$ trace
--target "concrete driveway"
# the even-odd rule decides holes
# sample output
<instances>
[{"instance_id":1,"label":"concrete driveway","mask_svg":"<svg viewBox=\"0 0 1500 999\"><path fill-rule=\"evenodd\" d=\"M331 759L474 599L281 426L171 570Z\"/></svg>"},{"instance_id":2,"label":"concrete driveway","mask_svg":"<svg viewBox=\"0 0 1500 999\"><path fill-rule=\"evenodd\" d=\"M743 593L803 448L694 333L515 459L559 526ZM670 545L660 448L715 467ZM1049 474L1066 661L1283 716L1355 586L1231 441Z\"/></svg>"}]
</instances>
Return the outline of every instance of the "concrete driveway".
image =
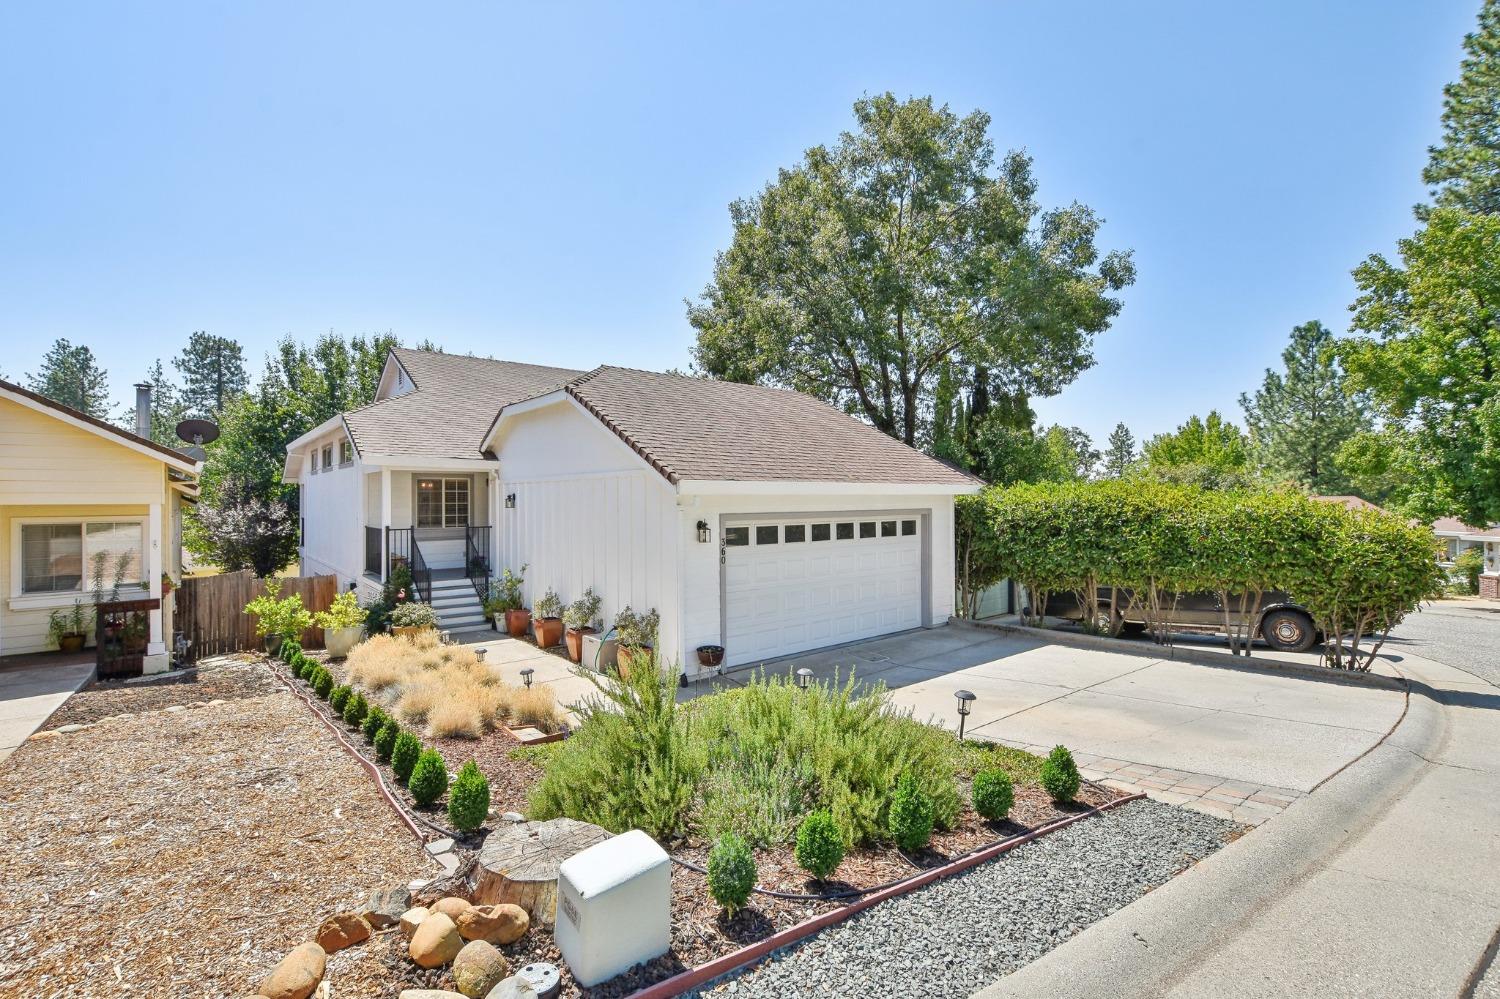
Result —
<instances>
[{"instance_id":1,"label":"concrete driveway","mask_svg":"<svg viewBox=\"0 0 1500 999\"><path fill-rule=\"evenodd\" d=\"M955 691L962 688L977 694L965 734L1043 752L1060 743L1069 746L1088 777L1253 825L1275 814L1373 746L1400 718L1405 698L1397 691L1262 672L1251 668L1215 667L1044 644L1027 638L954 626L878 639L778 661L765 669L778 672L808 666L820 679L854 672L860 683L884 683L898 705L911 708L917 717L953 728L957 724ZM742 682L747 675L741 671L726 682Z\"/></svg>"},{"instance_id":2,"label":"concrete driveway","mask_svg":"<svg viewBox=\"0 0 1500 999\"><path fill-rule=\"evenodd\" d=\"M92 662L2 667L0 671L0 762L6 758L39 727L56 708L89 679L93 670Z\"/></svg>"}]
</instances>

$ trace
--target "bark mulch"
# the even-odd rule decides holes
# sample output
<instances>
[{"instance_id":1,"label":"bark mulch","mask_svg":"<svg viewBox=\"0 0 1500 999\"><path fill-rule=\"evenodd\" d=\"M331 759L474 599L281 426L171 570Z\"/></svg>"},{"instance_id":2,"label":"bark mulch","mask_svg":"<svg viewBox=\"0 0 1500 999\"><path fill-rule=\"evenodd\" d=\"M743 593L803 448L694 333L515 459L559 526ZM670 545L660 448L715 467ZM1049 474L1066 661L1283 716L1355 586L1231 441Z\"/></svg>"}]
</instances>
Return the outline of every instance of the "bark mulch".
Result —
<instances>
[{"instance_id":1,"label":"bark mulch","mask_svg":"<svg viewBox=\"0 0 1500 999\"><path fill-rule=\"evenodd\" d=\"M205 661L196 668L163 675L160 679L130 681L95 681L77 692L59 707L42 727L48 729L76 723L87 724L118 714L131 714L162 709L169 706L216 699L229 700L263 696L279 689L279 684L258 658L234 656Z\"/></svg>"},{"instance_id":2,"label":"bark mulch","mask_svg":"<svg viewBox=\"0 0 1500 999\"><path fill-rule=\"evenodd\" d=\"M81 732L21 746L0 773L0 938L0 999L45 995L175 997L247 995L292 946L310 939L322 918L361 903L370 891L432 876L436 870L363 773L290 695L283 691L175 712L155 712L108 720ZM337 995L387 996L388 978L373 948L355 947L331 956L327 978Z\"/></svg>"}]
</instances>

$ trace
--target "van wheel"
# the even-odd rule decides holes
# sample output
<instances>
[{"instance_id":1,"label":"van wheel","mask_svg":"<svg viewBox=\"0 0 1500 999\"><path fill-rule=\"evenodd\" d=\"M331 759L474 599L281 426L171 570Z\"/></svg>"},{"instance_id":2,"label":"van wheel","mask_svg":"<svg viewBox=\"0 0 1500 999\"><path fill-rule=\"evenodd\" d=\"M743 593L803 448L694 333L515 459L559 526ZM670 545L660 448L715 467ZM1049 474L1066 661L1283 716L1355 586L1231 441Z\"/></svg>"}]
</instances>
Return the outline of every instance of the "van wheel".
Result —
<instances>
[{"instance_id":1,"label":"van wheel","mask_svg":"<svg viewBox=\"0 0 1500 999\"><path fill-rule=\"evenodd\" d=\"M1124 623L1119 613L1106 606L1099 608L1095 618L1095 633L1113 638L1119 637L1123 627Z\"/></svg>"},{"instance_id":2,"label":"van wheel","mask_svg":"<svg viewBox=\"0 0 1500 999\"><path fill-rule=\"evenodd\" d=\"M1312 647L1317 637L1312 620L1305 614L1298 611L1281 609L1266 613L1261 626L1262 637L1273 650L1285 652L1304 652Z\"/></svg>"}]
</instances>

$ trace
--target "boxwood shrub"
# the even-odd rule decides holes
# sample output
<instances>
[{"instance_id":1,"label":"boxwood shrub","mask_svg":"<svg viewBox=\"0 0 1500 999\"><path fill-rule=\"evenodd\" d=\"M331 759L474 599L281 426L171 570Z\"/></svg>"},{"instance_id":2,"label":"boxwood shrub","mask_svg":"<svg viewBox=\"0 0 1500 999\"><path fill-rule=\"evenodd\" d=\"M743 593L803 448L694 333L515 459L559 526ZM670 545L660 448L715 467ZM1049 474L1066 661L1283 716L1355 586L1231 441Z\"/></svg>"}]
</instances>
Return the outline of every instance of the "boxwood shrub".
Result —
<instances>
[{"instance_id":1,"label":"boxwood shrub","mask_svg":"<svg viewBox=\"0 0 1500 999\"><path fill-rule=\"evenodd\" d=\"M830 813L824 810L816 810L806 817L797 830L794 854L798 865L819 881L824 880L836 870L844 856L844 836Z\"/></svg>"},{"instance_id":2,"label":"boxwood shrub","mask_svg":"<svg viewBox=\"0 0 1500 999\"><path fill-rule=\"evenodd\" d=\"M1081 787L1081 776L1071 753L1065 746L1057 745L1049 754L1042 766L1040 774L1040 783L1056 803L1064 804L1073 801Z\"/></svg>"},{"instance_id":3,"label":"boxwood shrub","mask_svg":"<svg viewBox=\"0 0 1500 999\"><path fill-rule=\"evenodd\" d=\"M334 681L332 676L326 668L319 664L314 667L312 684L315 692L320 698L327 700L332 694L334 687Z\"/></svg>"},{"instance_id":4,"label":"boxwood shrub","mask_svg":"<svg viewBox=\"0 0 1500 999\"><path fill-rule=\"evenodd\" d=\"M911 774L905 774L900 780L891 801L889 815L889 831L892 838L900 848L909 852L918 850L926 846L930 839L934 822L933 803Z\"/></svg>"},{"instance_id":5,"label":"boxwood shrub","mask_svg":"<svg viewBox=\"0 0 1500 999\"><path fill-rule=\"evenodd\" d=\"M376 734L373 743L378 760L383 763L392 763L394 769L393 753L399 737L402 733L399 725L394 719L386 718ZM409 776L409 768L406 775Z\"/></svg>"},{"instance_id":6,"label":"boxwood shrub","mask_svg":"<svg viewBox=\"0 0 1500 999\"><path fill-rule=\"evenodd\" d=\"M331 692L328 701L334 711L342 714L346 704L353 692L352 687L346 684L335 687Z\"/></svg>"},{"instance_id":7,"label":"boxwood shrub","mask_svg":"<svg viewBox=\"0 0 1500 999\"><path fill-rule=\"evenodd\" d=\"M1012 779L1003 769L991 768L978 772L973 779L972 795L975 811L988 820L997 821L1005 817L1014 804L1014 789Z\"/></svg>"},{"instance_id":8,"label":"boxwood shrub","mask_svg":"<svg viewBox=\"0 0 1500 999\"><path fill-rule=\"evenodd\" d=\"M478 829L488 816L490 801L490 792L487 779L471 759L465 763L451 785L448 803L448 817L454 828L466 832Z\"/></svg>"},{"instance_id":9,"label":"boxwood shrub","mask_svg":"<svg viewBox=\"0 0 1500 999\"><path fill-rule=\"evenodd\" d=\"M436 801L448 787L448 773L445 761L436 749L426 749L419 755L407 784L408 788L419 807L426 807Z\"/></svg>"},{"instance_id":10,"label":"boxwood shrub","mask_svg":"<svg viewBox=\"0 0 1500 999\"><path fill-rule=\"evenodd\" d=\"M396 777L404 784L408 782L422 752L420 741L413 733L400 729L394 739L390 757L391 767Z\"/></svg>"},{"instance_id":11,"label":"boxwood shrub","mask_svg":"<svg viewBox=\"0 0 1500 999\"><path fill-rule=\"evenodd\" d=\"M347 698L342 711L344 722L352 727L360 727L368 710L368 705L366 699L362 693L355 691Z\"/></svg>"},{"instance_id":12,"label":"boxwood shrub","mask_svg":"<svg viewBox=\"0 0 1500 999\"><path fill-rule=\"evenodd\" d=\"M726 833L719 837L709 854L707 865L707 880L710 894L724 909L731 919L747 903L757 879L757 872L753 854L747 843L735 833Z\"/></svg>"},{"instance_id":13,"label":"boxwood shrub","mask_svg":"<svg viewBox=\"0 0 1500 999\"><path fill-rule=\"evenodd\" d=\"M361 731L367 742L374 744L379 731L385 724L389 717L383 709L376 705L370 705L361 723Z\"/></svg>"}]
</instances>

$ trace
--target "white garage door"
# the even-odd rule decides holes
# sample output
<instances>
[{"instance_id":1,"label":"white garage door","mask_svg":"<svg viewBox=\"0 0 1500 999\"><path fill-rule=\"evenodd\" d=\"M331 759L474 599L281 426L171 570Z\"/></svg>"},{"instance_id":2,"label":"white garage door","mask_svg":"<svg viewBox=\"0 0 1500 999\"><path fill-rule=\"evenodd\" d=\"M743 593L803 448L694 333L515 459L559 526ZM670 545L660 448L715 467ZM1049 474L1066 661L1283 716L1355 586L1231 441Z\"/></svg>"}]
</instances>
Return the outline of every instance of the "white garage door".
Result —
<instances>
[{"instance_id":1,"label":"white garage door","mask_svg":"<svg viewBox=\"0 0 1500 999\"><path fill-rule=\"evenodd\" d=\"M726 664L742 665L801 651L919 627L922 622L922 548L918 517L913 515L869 514L859 517L726 521L722 538L725 574Z\"/></svg>"}]
</instances>

